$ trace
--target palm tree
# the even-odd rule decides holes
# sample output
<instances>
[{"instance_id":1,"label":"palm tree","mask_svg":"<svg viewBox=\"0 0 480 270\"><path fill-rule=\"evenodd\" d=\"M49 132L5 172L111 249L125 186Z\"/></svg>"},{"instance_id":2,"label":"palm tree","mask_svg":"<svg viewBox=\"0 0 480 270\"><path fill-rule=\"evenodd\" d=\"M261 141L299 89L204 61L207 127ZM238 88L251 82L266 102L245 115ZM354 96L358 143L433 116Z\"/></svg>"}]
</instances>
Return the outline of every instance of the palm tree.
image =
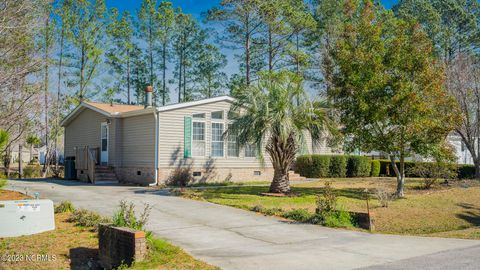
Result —
<instances>
[{"instance_id":1,"label":"palm tree","mask_svg":"<svg viewBox=\"0 0 480 270\"><path fill-rule=\"evenodd\" d=\"M289 72L270 73L261 73L259 80L246 89L235 91L236 98L229 114L233 122L225 134L236 136L240 147L249 144L255 144L260 161L264 164L263 149L269 155L274 169L274 173L269 192L274 193L290 193L290 186L288 172L298 153L306 151L306 143L305 136L311 136L313 142L318 142L325 132L335 133L335 126L327 115L326 110L315 105L310 99L302 87L302 80L294 74Z\"/></svg>"}]
</instances>

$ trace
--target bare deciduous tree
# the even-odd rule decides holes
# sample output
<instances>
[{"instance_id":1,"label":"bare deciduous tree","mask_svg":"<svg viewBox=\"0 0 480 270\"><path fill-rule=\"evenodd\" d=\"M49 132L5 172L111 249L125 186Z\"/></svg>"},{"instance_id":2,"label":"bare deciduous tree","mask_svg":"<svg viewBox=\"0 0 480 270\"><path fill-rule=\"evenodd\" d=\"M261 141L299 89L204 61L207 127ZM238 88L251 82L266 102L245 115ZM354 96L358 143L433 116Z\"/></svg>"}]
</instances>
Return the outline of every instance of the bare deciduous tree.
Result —
<instances>
[{"instance_id":1,"label":"bare deciduous tree","mask_svg":"<svg viewBox=\"0 0 480 270\"><path fill-rule=\"evenodd\" d=\"M479 141L480 133L480 63L474 56L466 54L459 54L448 64L447 71L447 81L446 85L449 91L455 98L461 111L462 120L457 127L455 131L461 138L466 147L470 153L476 169L475 177L480 179L480 139Z\"/></svg>"}]
</instances>

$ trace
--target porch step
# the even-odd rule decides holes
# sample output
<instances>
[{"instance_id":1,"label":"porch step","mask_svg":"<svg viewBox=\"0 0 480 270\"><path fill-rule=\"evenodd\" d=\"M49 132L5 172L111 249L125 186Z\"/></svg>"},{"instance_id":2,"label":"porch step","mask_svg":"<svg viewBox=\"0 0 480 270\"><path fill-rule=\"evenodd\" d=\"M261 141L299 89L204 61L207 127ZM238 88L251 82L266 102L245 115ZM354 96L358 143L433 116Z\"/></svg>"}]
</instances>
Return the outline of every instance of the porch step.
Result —
<instances>
[{"instance_id":1,"label":"porch step","mask_svg":"<svg viewBox=\"0 0 480 270\"><path fill-rule=\"evenodd\" d=\"M301 181L306 180L306 177L304 177L298 174L294 171L292 171L292 170L288 172L290 182L291 181Z\"/></svg>"},{"instance_id":2,"label":"porch step","mask_svg":"<svg viewBox=\"0 0 480 270\"><path fill-rule=\"evenodd\" d=\"M95 181L98 182L105 183L106 181L111 182L118 182L117 178L113 170L110 168L106 166L96 166L95 169Z\"/></svg>"}]
</instances>

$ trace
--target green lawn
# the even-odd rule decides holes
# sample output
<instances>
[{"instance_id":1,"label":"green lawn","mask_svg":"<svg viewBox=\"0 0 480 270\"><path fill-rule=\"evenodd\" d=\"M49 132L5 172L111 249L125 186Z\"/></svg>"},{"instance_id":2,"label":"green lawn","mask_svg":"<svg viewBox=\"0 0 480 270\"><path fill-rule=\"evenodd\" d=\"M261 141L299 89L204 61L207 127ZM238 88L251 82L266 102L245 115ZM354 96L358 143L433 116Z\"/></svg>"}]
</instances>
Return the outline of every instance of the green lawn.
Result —
<instances>
[{"instance_id":1,"label":"green lawn","mask_svg":"<svg viewBox=\"0 0 480 270\"><path fill-rule=\"evenodd\" d=\"M371 211L376 215L376 231L382 233L439 236L480 239L480 186L478 181L467 181L455 182L450 186L436 185L432 190L423 190L421 181L417 179L407 179L406 198L397 200L391 201L388 208L381 207L375 196L377 188L383 189L394 192L396 183L394 178L366 178L364 179L329 179L337 195L339 205L347 211L366 212L365 188L369 190ZM315 211L315 195L321 193L326 180L320 181L298 184L293 184L292 191L295 196L287 197L271 197L261 196L260 193L268 191L268 186L221 187L213 189L192 189L183 191L182 196L250 210L261 208L276 215L294 209L306 209L312 213Z\"/></svg>"}]
</instances>

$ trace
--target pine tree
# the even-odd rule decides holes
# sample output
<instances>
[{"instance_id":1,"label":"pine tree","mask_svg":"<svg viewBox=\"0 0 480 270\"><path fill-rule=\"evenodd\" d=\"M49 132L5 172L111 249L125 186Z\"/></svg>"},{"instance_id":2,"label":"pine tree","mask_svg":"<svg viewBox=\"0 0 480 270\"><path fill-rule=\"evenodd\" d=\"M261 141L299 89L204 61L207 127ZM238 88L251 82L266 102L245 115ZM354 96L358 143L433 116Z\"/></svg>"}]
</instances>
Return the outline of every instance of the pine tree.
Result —
<instances>
[{"instance_id":1,"label":"pine tree","mask_svg":"<svg viewBox=\"0 0 480 270\"><path fill-rule=\"evenodd\" d=\"M78 103L94 94L93 89L88 88L97 74L97 68L102 61L102 57L104 53L104 46L107 21L106 14L106 8L104 0L97 0L93 1L85 0L72 0L71 10L69 14L67 25L68 27L66 36L71 44L72 49L68 56L71 62L70 73L72 76L69 85L78 89L73 96L73 102Z\"/></svg>"},{"instance_id":2,"label":"pine tree","mask_svg":"<svg viewBox=\"0 0 480 270\"><path fill-rule=\"evenodd\" d=\"M112 9L111 14L111 22L108 28L108 33L112 42L112 46L107 54L108 62L112 67L114 72L119 76L116 91L114 92L120 92L124 93L126 88L127 104L131 104L131 72L132 60L133 38L132 19L130 13L126 10L119 18L118 9Z\"/></svg>"},{"instance_id":3,"label":"pine tree","mask_svg":"<svg viewBox=\"0 0 480 270\"><path fill-rule=\"evenodd\" d=\"M162 1L158 9L159 33L160 46L159 51L160 55L161 63L160 67L162 71L162 80L161 89L158 94L161 96L161 105L164 106L169 100L169 90L167 87L167 80L166 76L168 59L170 58L171 49L173 36L173 31L175 28L175 12L173 6L171 2L164 2Z\"/></svg>"},{"instance_id":4,"label":"pine tree","mask_svg":"<svg viewBox=\"0 0 480 270\"><path fill-rule=\"evenodd\" d=\"M227 75L222 71L227 64L226 56L222 54L218 48L211 44L207 44L202 46L199 52L198 51L193 72L194 80L196 84L197 93L196 94L197 98L211 98L223 94L227 81Z\"/></svg>"}]
</instances>

